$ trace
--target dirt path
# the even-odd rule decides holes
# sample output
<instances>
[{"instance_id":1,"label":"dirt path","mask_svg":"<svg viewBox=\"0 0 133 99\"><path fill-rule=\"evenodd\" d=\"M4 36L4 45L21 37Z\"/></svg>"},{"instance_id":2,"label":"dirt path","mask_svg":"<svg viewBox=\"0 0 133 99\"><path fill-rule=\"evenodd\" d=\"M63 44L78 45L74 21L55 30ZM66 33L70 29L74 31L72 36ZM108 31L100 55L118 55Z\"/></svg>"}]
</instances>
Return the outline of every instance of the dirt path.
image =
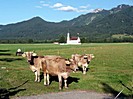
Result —
<instances>
[{"instance_id":1,"label":"dirt path","mask_svg":"<svg viewBox=\"0 0 133 99\"><path fill-rule=\"evenodd\" d=\"M82 91L71 91L69 92L65 92L51 93L41 95L33 96L29 96L17 97L13 99L112 99L114 98L106 94L102 94L94 92Z\"/></svg>"}]
</instances>

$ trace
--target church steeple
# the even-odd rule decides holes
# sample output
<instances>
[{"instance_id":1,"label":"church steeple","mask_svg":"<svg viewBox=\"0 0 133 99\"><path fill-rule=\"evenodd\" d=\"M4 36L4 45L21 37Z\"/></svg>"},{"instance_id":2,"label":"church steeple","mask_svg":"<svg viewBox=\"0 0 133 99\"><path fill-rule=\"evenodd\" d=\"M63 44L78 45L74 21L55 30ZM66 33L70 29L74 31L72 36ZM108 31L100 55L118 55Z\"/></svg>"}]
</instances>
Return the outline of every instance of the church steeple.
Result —
<instances>
[{"instance_id":1,"label":"church steeple","mask_svg":"<svg viewBox=\"0 0 133 99\"><path fill-rule=\"evenodd\" d=\"M70 35L68 31L67 36L67 43L69 43L70 39Z\"/></svg>"}]
</instances>

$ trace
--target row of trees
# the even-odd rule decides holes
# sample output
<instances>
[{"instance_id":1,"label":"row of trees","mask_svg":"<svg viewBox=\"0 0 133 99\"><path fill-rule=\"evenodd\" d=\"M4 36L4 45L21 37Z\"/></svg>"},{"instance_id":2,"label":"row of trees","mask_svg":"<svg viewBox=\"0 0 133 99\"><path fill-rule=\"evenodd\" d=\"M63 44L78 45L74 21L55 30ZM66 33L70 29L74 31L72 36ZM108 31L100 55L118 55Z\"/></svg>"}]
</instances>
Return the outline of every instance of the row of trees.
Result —
<instances>
[{"instance_id":1,"label":"row of trees","mask_svg":"<svg viewBox=\"0 0 133 99\"><path fill-rule=\"evenodd\" d=\"M82 37L81 39L81 43L110 43L125 42L133 42L133 37L130 37L116 38L111 37L107 38L102 38L104 39L98 38L93 38L89 39L91 38ZM16 39L6 40L7 39L3 40L0 40L1 45L2 44L5 43L6 45L6 43L10 44L25 43L54 43L52 42L66 43L66 37L62 36L60 36L59 39L53 40L40 40L26 39L21 39L23 40L19 39L20 40Z\"/></svg>"}]
</instances>

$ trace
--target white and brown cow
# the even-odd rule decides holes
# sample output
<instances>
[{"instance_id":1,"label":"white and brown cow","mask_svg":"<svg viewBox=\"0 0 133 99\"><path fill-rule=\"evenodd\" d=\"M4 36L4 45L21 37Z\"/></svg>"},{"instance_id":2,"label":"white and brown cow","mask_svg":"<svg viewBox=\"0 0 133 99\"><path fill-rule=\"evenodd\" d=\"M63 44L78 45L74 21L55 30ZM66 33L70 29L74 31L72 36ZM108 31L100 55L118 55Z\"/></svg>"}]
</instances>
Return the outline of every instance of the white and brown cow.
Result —
<instances>
[{"instance_id":1,"label":"white and brown cow","mask_svg":"<svg viewBox=\"0 0 133 99\"><path fill-rule=\"evenodd\" d=\"M73 60L75 60L77 65L80 67L82 67L83 73L83 74L87 74L86 73L88 66L88 65L90 62L94 57L94 55L92 54L86 54L82 55L78 54L72 54L71 56Z\"/></svg>"},{"instance_id":2,"label":"white and brown cow","mask_svg":"<svg viewBox=\"0 0 133 99\"><path fill-rule=\"evenodd\" d=\"M78 67L72 59L68 60L67 60L64 58L60 57L54 58L45 57L41 60L44 60L42 61L44 76L44 85L49 85L50 81L49 83L49 75L54 76L58 76L59 84L59 88L61 91L62 87L62 77L64 80L65 88L69 87L67 85L67 78L69 77L70 71L78 69Z\"/></svg>"},{"instance_id":3,"label":"white and brown cow","mask_svg":"<svg viewBox=\"0 0 133 99\"><path fill-rule=\"evenodd\" d=\"M29 63L30 67L30 68L35 74L35 82L40 82L40 70L42 70L42 66L41 62L44 57L44 56L37 56L37 54L32 51L28 52L24 52L22 55L22 56L27 58L27 62ZM49 56L45 56L45 57L54 58L60 57L61 56L51 55L47 55Z\"/></svg>"},{"instance_id":4,"label":"white and brown cow","mask_svg":"<svg viewBox=\"0 0 133 99\"><path fill-rule=\"evenodd\" d=\"M27 62L29 63L30 67L30 68L35 74L35 82L40 82L40 71L42 68L42 66L40 64L41 58L45 57L43 56L37 56L37 54L33 52L24 52L22 55L22 56L27 58Z\"/></svg>"},{"instance_id":5,"label":"white and brown cow","mask_svg":"<svg viewBox=\"0 0 133 99\"><path fill-rule=\"evenodd\" d=\"M64 78L65 86L66 89L67 87L67 79L69 76L70 71L75 71L79 68L78 67L73 60L74 59L67 59L63 58L60 56L53 55L41 56L37 56L36 53L30 52L23 52L25 53L21 56L26 57L27 57L27 60L30 64L30 68L35 74L35 81L41 82L40 81L40 72L41 68L44 74L44 85L48 85L50 84L49 79L49 75L54 76L58 76L59 82L59 89L62 89L62 77Z\"/></svg>"}]
</instances>

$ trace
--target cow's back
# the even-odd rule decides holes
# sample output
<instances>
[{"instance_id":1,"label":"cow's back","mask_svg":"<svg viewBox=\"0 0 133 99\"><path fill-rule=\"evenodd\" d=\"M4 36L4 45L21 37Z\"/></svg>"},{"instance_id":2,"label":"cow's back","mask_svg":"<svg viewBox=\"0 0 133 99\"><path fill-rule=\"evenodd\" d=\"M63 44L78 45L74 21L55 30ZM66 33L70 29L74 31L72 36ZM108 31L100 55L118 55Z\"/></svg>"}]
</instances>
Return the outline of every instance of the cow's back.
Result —
<instances>
[{"instance_id":1,"label":"cow's back","mask_svg":"<svg viewBox=\"0 0 133 99\"><path fill-rule=\"evenodd\" d=\"M54 57L51 56L49 57L45 57L43 61L43 68L46 69L47 72L52 75L58 75L59 73L66 72L66 68L65 59L60 57L52 56Z\"/></svg>"}]
</instances>

